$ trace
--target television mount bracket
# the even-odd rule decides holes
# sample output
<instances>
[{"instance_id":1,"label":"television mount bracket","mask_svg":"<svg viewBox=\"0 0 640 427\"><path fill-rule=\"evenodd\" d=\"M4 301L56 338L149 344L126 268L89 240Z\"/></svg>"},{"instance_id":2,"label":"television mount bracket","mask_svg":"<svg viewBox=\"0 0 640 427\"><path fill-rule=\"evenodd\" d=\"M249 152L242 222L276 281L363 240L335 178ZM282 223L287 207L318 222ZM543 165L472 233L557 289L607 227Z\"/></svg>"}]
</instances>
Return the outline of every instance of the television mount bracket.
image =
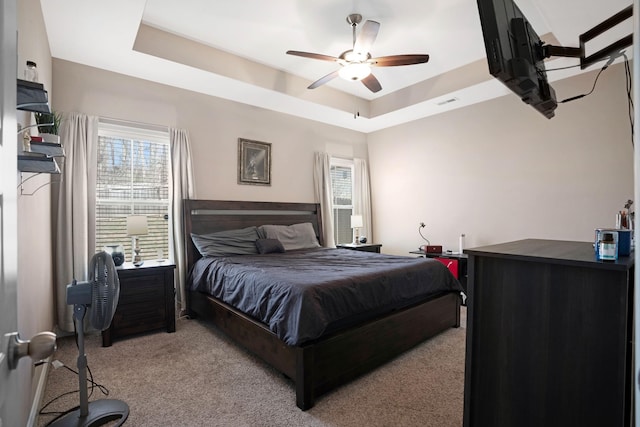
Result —
<instances>
[{"instance_id":1,"label":"television mount bracket","mask_svg":"<svg viewBox=\"0 0 640 427\"><path fill-rule=\"evenodd\" d=\"M548 58L552 56L580 58L580 65L581 69L585 69L594 63L604 59L609 58L617 54L623 49L633 44L633 34L628 35L590 55L585 58L585 43L591 40L624 21L632 17L633 11L633 4L624 9L579 36L580 48L548 45L543 44L541 47L543 58Z\"/></svg>"}]
</instances>

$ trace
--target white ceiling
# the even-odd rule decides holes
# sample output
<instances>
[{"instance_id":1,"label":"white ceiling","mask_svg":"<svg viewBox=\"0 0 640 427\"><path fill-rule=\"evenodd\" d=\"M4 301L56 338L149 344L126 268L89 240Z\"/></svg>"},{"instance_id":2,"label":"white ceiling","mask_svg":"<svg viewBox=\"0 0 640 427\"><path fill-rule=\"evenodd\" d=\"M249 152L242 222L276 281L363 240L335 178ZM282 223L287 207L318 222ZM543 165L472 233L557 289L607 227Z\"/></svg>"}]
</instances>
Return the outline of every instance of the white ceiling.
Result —
<instances>
[{"instance_id":1,"label":"white ceiling","mask_svg":"<svg viewBox=\"0 0 640 427\"><path fill-rule=\"evenodd\" d=\"M306 0L111 0L45 0L41 4L53 57L319 121L363 132L370 132L506 94L507 90L488 74L476 0L324 0L313 2ZM286 50L298 50L336 56L351 47L352 33L346 18L352 12L381 23L381 27L371 52L373 56L420 53L430 54L429 63L409 66L373 68L383 89L374 95L360 83L335 79L325 86L312 90L305 89L312 82L336 69L338 64L287 55ZM629 5L631 0L515 0L540 36L551 33L562 46L578 46L578 35ZM632 31L629 21L598 42L604 45ZM548 74L552 81L581 72L575 68ZM576 59L559 58L549 62L547 68L576 64ZM439 106L443 100L456 100Z\"/></svg>"}]
</instances>

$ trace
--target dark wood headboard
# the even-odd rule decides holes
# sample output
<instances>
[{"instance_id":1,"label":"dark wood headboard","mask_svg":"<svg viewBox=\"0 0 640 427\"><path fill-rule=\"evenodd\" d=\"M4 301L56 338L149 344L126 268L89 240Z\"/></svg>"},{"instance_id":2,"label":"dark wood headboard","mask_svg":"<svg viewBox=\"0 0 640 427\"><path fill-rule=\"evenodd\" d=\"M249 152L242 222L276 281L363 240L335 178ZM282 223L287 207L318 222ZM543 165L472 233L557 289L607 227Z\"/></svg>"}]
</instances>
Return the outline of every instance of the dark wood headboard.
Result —
<instances>
[{"instance_id":1,"label":"dark wood headboard","mask_svg":"<svg viewBox=\"0 0 640 427\"><path fill-rule=\"evenodd\" d=\"M184 220L184 237L186 260L186 271L189 272L193 264L201 257L194 245L191 238L191 233L198 234L205 234L221 231L268 224L279 225L289 225L297 223L308 222L312 223L319 241L323 245L321 213L319 204L312 203L260 202L237 201L201 200L184 200L183 206Z\"/></svg>"}]
</instances>

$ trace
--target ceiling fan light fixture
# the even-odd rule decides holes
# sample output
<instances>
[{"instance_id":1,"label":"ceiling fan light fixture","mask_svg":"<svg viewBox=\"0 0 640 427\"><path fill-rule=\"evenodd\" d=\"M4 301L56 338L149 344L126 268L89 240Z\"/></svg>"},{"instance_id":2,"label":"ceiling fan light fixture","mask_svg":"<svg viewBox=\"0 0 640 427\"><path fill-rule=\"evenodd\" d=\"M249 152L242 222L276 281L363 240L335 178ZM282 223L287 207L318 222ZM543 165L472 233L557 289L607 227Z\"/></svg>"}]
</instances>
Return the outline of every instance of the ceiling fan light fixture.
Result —
<instances>
[{"instance_id":1,"label":"ceiling fan light fixture","mask_svg":"<svg viewBox=\"0 0 640 427\"><path fill-rule=\"evenodd\" d=\"M339 71L340 77L346 80L352 81L356 81L361 80L365 78L371 74L371 69L369 65L364 63L355 63L351 64L348 64L342 67Z\"/></svg>"}]
</instances>

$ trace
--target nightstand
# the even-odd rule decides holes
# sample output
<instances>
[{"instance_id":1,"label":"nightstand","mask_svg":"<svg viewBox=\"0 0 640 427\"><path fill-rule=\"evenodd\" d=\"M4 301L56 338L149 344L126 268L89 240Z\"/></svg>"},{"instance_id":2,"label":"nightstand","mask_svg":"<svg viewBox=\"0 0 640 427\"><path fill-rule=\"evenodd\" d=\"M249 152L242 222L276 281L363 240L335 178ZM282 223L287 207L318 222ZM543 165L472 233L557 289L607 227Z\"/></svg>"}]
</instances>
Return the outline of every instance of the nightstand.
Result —
<instances>
[{"instance_id":1,"label":"nightstand","mask_svg":"<svg viewBox=\"0 0 640 427\"><path fill-rule=\"evenodd\" d=\"M354 244L350 243L348 244L337 244L336 246L337 248L354 250L358 251L373 252L380 253L381 248L382 244Z\"/></svg>"},{"instance_id":2,"label":"nightstand","mask_svg":"<svg viewBox=\"0 0 640 427\"><path fill-rule=\"evenodd\" d=\"M175 332L175 306L174 273L175 265L168 262L145 261L142 266L136 267L131 263L126 263L117 268L120 285L120 293L118 305L110 326L107 330L102 331L102 343L103 347L111 346L114 339L149 331L164 329L168 332Z\"/></svg>"}]
</instances>

